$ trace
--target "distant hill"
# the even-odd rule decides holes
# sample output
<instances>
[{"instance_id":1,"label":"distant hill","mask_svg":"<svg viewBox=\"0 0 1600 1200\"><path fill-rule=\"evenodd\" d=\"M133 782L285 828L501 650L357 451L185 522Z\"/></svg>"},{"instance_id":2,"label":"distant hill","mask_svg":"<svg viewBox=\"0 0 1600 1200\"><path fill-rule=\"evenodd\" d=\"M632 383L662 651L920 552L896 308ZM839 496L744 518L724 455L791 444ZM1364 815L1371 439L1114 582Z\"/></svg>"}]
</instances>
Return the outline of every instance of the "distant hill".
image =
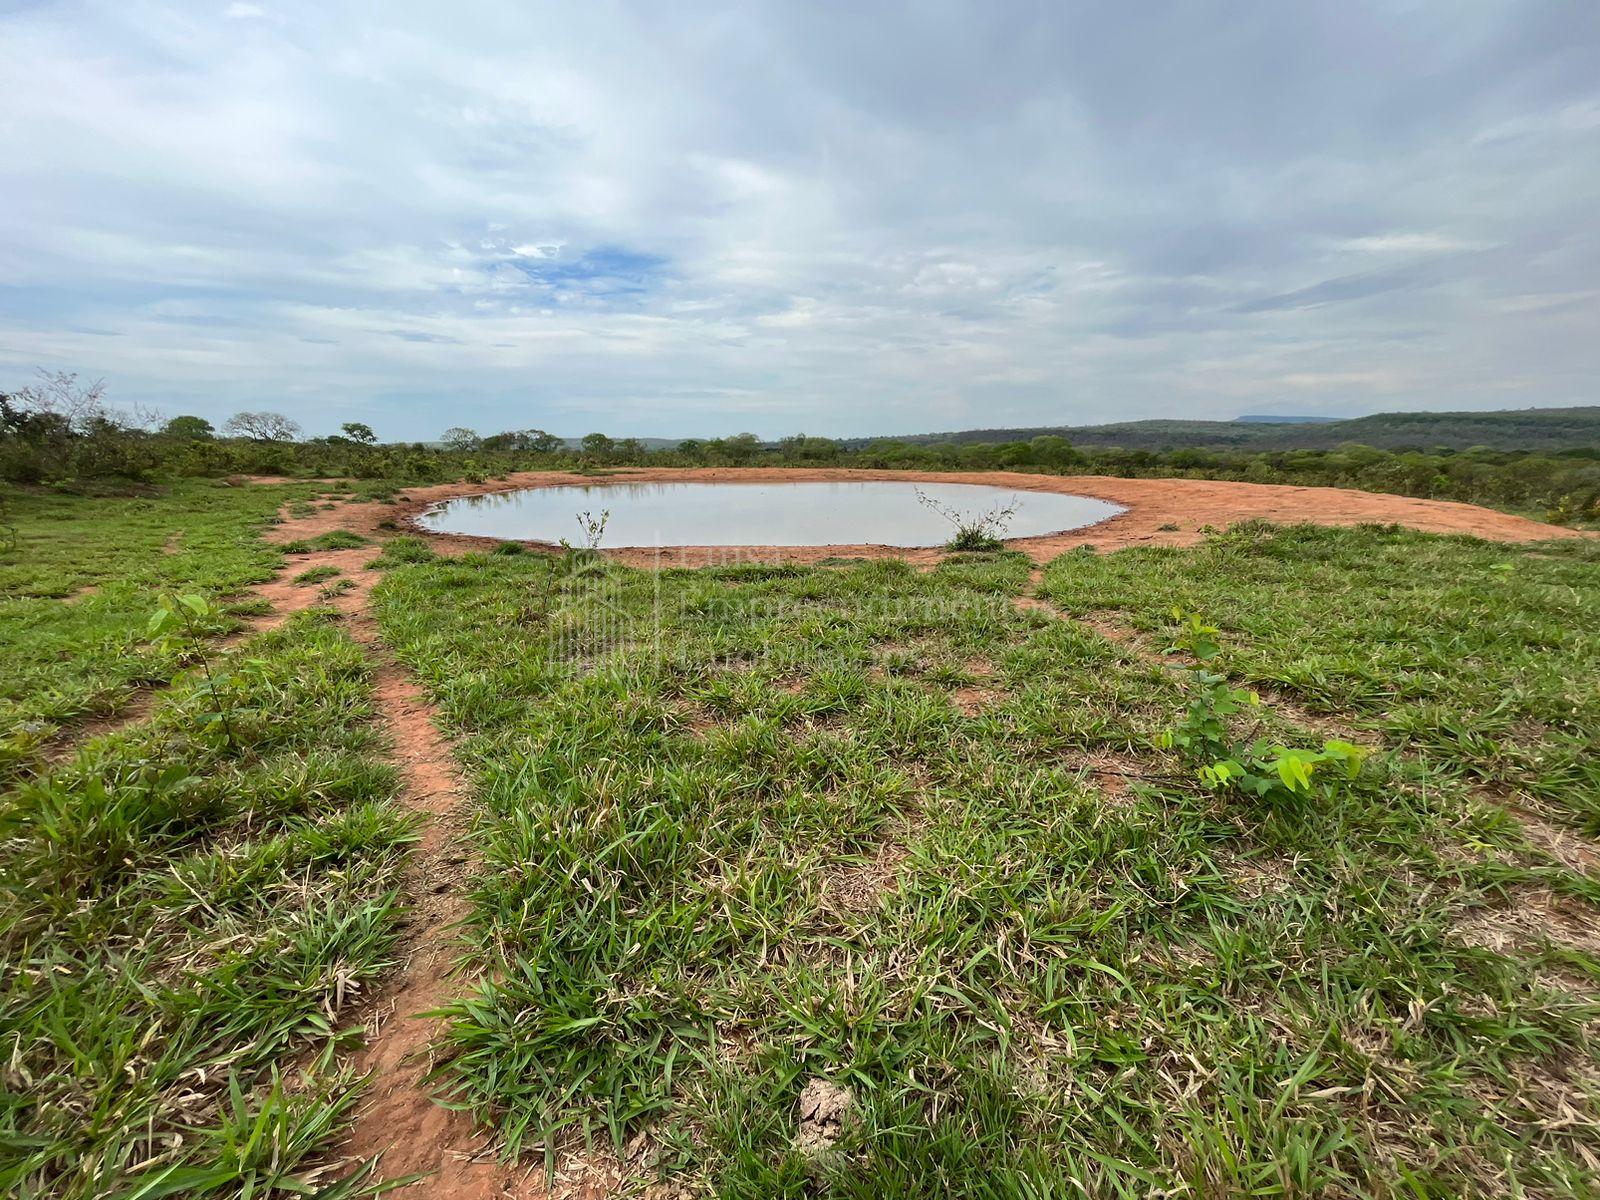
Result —
<instances>
[{"instance_id":1,"label":"distant hill","mask_svg":"<svg viewBox=\"0 0 1600 1200\"><path fill-rule=\"evenodd\" d=\"M1060 436L1078 446L1158 451L1189 447L1220 450L1333 449L1344 443L1358 443L1384 449L1427 449L1445 447L1460 450L1480 446L1498 450L1554 451L1600 447L1600 406L1472 412L1426 412L1378 414L1356 418L1289 422L1263 418L1219 421L1159 419L1089 426L1051 426L981 429L884 438L849 439L845 444L857 448L879 440L918 444L951 443L993 443L1029 440L1038 436Z\"/></svg>"},{"instance_id":2,"label":"distant hill","mask_svg":"<svg viewBox=\"0 0 1600 1200\"><path fill-rule=\"evenodd\" d=\"M1322 416L1253 414L1239 416L1233 419L1237 423L1276 424L1320 424L1337 422L1346 418Z\"/></svg>"}]
</instances>

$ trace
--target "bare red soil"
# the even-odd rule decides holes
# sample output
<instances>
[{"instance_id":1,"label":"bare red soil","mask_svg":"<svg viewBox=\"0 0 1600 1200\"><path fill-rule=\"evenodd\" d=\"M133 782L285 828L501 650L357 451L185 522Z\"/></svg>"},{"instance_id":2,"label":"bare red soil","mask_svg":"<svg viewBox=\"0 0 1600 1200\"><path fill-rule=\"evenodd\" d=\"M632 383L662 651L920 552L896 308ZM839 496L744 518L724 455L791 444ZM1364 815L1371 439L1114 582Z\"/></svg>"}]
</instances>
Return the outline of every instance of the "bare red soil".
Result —
<instances>
[{"instance_id":1,"label":"bare red soil","mask_svg":"<svg viewBox=\"0 0 1600 1200\"><path fill-rule=\"evenodd\" d=\"M406 932L410 956L382 995L382 1010L375 1014L376 1032L355 1060L356 1069L372 1074L369 1093L342 1152L354 1158L380 1157L379 1177L390 1180L417 1173L427 1177L415 1185L418 1193L458 1200L493 1200L498 1197L545 1195L541 1182L524 1179L495 1160L491 1146L466 1114L446 1109L433 1100L425 1077L432 1066L431 1045L439 1023L422 1015L448 1002L463 983L452 976L460 950L454 930L468 914L462 887L468 857L451 826L460 822L464 793L450 748L433 721L434 711L418 686L397 668L379 660L373 699L393 745L402 783L401 803L427 817L414 857L410 883L411 906Z\"/></svg>"},{"instance_id":2,"label":"bare red soil","mask_svg":"<svg viewBox=\"0 0 1600 1200\"><path fill-rule=\"evenodd\" d=\"M425 534L446 552L486 548L494 539L428 533L415 524L417 516L433 505L450 498L536 487L642 482L768 482L885 481L969 483L1026 491L1064 493L1094 497L1126 506L1127 511L1091 527L1038 537L1012 539L1006 544L1042 563L1067 550L1086 544L1105 551L1133 545L1190 545L1204 539L1206 527L1219 530L1248 519L1339 525L1393 523L1428 532L1472 535L1491 540L1522 542L1587 535L1580 532L1472 505L1341 489L1179 479L1126 479L1096 476L1054 476L1009 472L937 472L808 468L641 468L596 476L565 472L524 472L485 484L454 483L407 489L398 508L385 510L413 531ZM830 557L899 557L918 564L932 564L944 556L941 549L845 543L822 547L760 546L610 550L608 556L633 565L700 565L725 561L815 562Z\"/></svg>"}]
</instances>

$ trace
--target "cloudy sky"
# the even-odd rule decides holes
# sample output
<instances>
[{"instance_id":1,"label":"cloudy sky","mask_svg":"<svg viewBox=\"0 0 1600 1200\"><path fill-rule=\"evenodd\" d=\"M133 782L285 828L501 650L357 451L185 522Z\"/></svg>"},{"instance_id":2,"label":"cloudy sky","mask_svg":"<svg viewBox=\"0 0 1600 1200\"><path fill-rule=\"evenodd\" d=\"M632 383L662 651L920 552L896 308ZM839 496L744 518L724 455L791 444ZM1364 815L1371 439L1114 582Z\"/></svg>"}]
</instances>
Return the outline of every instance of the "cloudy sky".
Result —
<instances>
[{"instance_id":1,"label":"cloudy sky","mask_svg":"<svg viewBox=\"0 0 1600 1200\"><path fill-rule=\"evenodd\" d=\"M610 2L47 3L0 1L0 388L21 384L37 366L106 377L112 398L220 418L241 407L275 407L319 433L362 419L386 437L433 437L447 425L649 435L872 433L1138 418L1594 404L1600 375L1600 2L1460 0L1105 0Z\"/></svg>"}]
</instances>

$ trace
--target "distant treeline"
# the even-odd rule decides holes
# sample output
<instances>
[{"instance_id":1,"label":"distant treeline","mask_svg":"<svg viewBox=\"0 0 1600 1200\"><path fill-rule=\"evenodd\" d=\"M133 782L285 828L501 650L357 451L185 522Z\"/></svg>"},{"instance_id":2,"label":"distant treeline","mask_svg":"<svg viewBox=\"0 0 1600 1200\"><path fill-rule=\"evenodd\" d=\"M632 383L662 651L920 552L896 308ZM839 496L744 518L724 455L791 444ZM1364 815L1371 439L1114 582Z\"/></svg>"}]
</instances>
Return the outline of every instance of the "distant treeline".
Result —
<instances>
[{"instance_id":1,"label":"distant treeline","mask_svg":"<svg viewBox=\"0 0 1600 1200\"><path fill-rule=\"evenodd\" d=\"M621 466L829 466L947 471L1002 470L1140 477L1177 477L1341 487L1538 511L1559 522L1600 522L1600 448L1574 448L1556 452L1482 448L1395 451L1352 442L1325 449L1254 450L1190 447L1162 450L1081 446L1053 433L999 443L882 440L862 445L800 434L769 444L748 433L724 438L686 440L670 448L654 448L639 440L591 433L577 446L543 430L515 430L484 436L463 427L446 430L437 443L384 443L365 423L347 423L339 435L307 439L289 418L270 412L239 413L219 430L200 417L182 416L163 422L137 421L102 404L99 386L81 387L71 376L52 376L40 385L0 398L0 479L23 484L76 487L179 476L277 475L353 477L402 485L462 478L478 481L521 469L597 470Z\"/></svg>"},{"instance_id":2,"label":"distant treeline","mask_svg":"<svg viewBox=\"0 0 1600 1200\"><path fill-rule=\"evenodd\" d=\"M1334 450L1351 442L1389 450L1486 449L1556 452L1600 446L1600 406L1474 412L1418 412L1386 413L1340 420L1295 423L1255 420L1222 421L1157 419L1099 425L966 430L957 432L899 436L887 440L918 444L1027 442L1038 436L1061 436L1080 448L1116 448L1132 450L1231 449L1262 451L1308 449ZM848 444L855 448L869 444L875 439L853 439Z\"/></svg>"}]
</instances>

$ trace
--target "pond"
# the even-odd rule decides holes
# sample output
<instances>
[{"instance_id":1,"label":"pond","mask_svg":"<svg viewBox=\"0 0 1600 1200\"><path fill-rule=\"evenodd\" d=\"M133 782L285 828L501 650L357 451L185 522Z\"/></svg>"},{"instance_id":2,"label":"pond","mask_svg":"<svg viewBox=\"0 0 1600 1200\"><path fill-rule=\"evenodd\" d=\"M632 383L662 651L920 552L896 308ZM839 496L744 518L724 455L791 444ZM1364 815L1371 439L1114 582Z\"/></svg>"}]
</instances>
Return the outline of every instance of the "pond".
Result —
<instances>
[{"instance_id":1,"label":"pond","mask_svg":"<svg viewBox=\"0 0 1600 1200\"><path fill-rule=\"evenodd\" d=\"M923 501L924 496L949 511L971 517L1009 506L1015 509L1001 536L1010 538L1035 536L1089 526L1125 510L1119 505L1087 497L964 484L876 481L872 482L653 483L631 482L526 489L458 498L434 506L419 516L419 524L432 532L510 539L584 544L577 513L610 511L601 545L611 548L662 546L779 546L880 545L928 548L946 543L955 532L951 521Z\"/></svg>"}]
</instances>

